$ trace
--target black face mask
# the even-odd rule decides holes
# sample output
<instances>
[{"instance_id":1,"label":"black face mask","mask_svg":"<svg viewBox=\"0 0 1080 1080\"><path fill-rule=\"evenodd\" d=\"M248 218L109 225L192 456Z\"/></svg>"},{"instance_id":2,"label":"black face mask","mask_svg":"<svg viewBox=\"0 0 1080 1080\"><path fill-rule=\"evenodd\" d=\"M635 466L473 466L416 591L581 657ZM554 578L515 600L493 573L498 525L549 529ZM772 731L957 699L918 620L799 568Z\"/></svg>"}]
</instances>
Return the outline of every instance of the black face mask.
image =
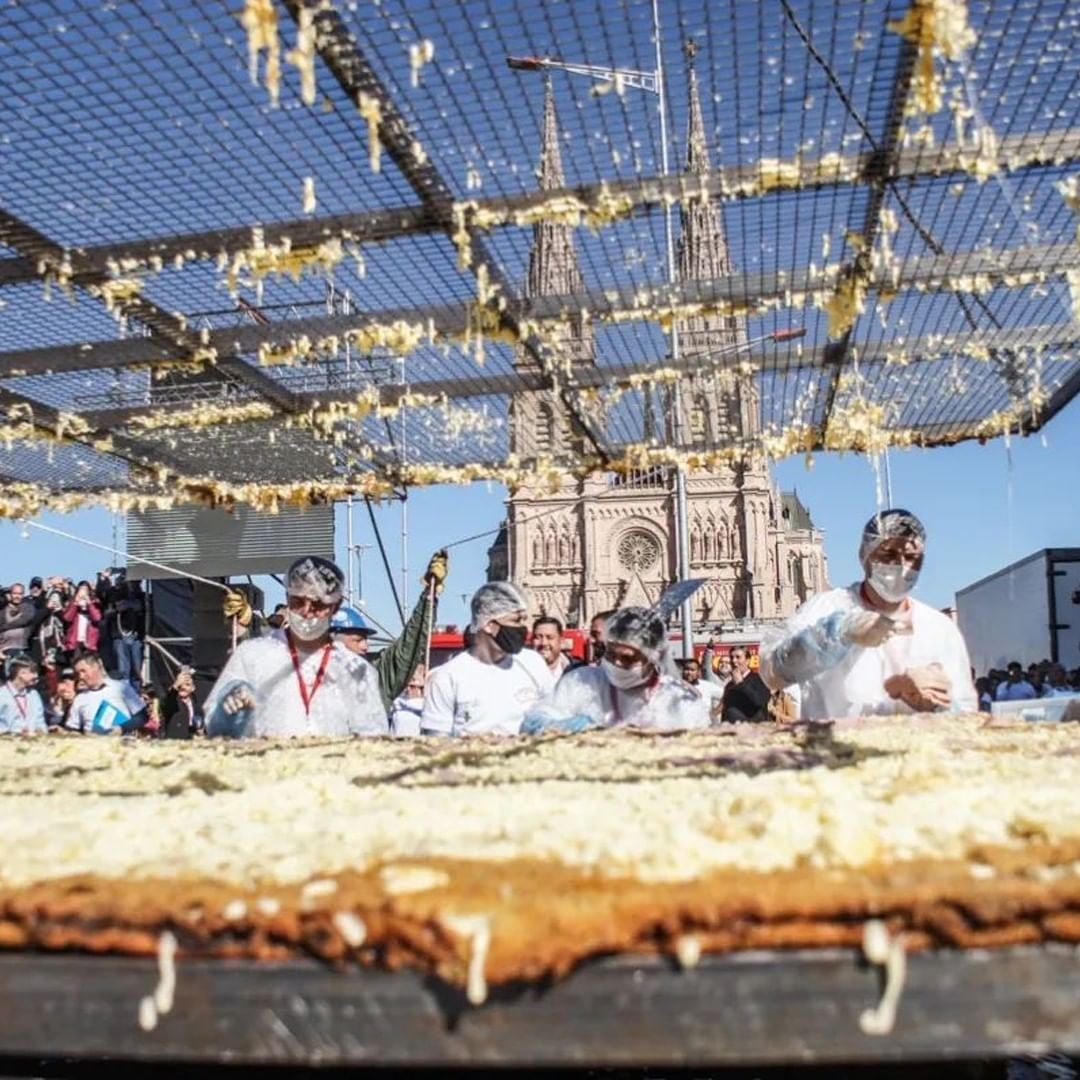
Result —
<instances>
[{"instance_id":1,"label":"black face mask","mask_svg":"<svg viewBox=\"0 0 1080 1080\"><path fill-rule=\"evenodd\" d=\"M520 653L524 647L528 631L526 626L507 626L500 624L497 632L493 637L496 644L504 653L512 655Z\"/></svg>"}]
</instances>

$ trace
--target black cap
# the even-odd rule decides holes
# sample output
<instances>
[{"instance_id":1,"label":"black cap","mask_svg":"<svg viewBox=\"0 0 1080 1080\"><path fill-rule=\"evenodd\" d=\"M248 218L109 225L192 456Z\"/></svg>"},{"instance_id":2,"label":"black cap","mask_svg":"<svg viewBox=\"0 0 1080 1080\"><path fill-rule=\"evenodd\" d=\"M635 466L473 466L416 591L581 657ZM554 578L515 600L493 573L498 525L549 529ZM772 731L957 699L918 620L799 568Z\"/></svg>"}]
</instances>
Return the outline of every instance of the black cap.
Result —
<instances>
[{"instance_id":1,"label":"black cap","mask_svg":"<svg viewBox=\"0 0 1080 1080\"><path fill-rule=\"evenodd\" d=\"M43 587L43 579L39 576L35 576L30 579L29 586L31 588L39 588Z\"/></svg>"},{"instance_id":2,"label":"black cap","mask_svg":"<svg viewBox=\"0 0 1080 1080\"><path fill-rule=\"evenodd\" d=\"M58 681L67 680L76 680L77 676L75 672L72 668L63 668L58 675Z\"/></svg>"}]
</instances>

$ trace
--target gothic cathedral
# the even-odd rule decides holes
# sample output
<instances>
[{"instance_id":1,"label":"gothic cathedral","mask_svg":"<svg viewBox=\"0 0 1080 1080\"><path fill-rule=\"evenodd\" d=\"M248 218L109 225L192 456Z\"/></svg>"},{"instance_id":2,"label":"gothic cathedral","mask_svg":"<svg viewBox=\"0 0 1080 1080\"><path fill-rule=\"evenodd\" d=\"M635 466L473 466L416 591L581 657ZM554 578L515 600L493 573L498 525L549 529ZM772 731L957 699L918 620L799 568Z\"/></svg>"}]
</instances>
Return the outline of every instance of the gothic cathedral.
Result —
<instances>
[{"instance_id":1,"label":"gothic cathedral","mask_svg":"<svg viewBox=\"0 0 1080 1080\"><path fill-rule=\"evenodd\" d=\"M535 610L556 616L567 625L585 625L597 612L633 604L651 604L677 577L674 486L669 469L655 468L624 476L594 475L583 480L565 479L559 491L522 487L510 497L506 524L489 553L489 578L513 580L528 590ZM740 464L687 474L690 575L709 581L693 598L695 622L712 624L776 618L791 614L806 597L826 587L827 574L822 535L795 493L778 493L765 459L756 455ZM756 434L760 425L758 391L752 377L721 370L680 380L679 387L687 441L702 447ZM720 208L703 199L681 208L678 271L682 281L719 279L732 271ZM545 222L535 225L525 291L528 297L576 294L584 288L571 226ZM517 393L511 409L511 447L524 458L547 454L577 437L557 396L546 390ZM677 327L682 358L703 357L746 340L741 318L710 316L685 319ZM551 81L546 86L539 182L547 191L565 186ZM708 174L710 163L695 72L690 67L686 170L694 174ZM590 326L568 321L558 348L578 366L594 363L594 341ZM519 351L515 365L527 371L533 362ZM674 432L662 432L669 444Z\"/></svg>"}]
</instances>

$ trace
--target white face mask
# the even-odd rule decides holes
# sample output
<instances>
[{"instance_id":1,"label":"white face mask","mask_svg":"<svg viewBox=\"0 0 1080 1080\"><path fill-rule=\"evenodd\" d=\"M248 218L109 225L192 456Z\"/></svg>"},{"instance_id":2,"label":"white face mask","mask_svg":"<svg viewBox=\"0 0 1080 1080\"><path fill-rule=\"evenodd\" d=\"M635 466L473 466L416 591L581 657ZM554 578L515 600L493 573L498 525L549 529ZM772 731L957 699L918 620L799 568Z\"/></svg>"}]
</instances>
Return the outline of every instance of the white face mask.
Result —
<instances>
[{"instance_id":1,"label":"white face mask","mask_svg":"<svg viewBox=\"0 0 1080 1080\"><path fill-rule=\"evenodd\" d=\"M330 616L304 617L291 610L288 614L288 627L297 639L307 642L317 640L329 632Z\"/></svg>"},{"instance_id":2,"label":"white face mask","mask_svg":"<svg viewBox=\"0 0 1080 1080\"><path fill-rule=\"evenodd\" d=\"M611 685L621 690L628 690L636 688L644 684L648 679L647 667L643 662L628 668L619 667L605 658L600 663Z\"/></svg>"},{"instance_id":3,"label":"white face mask","mask_svg":"<svg viewBox=\"0 0 1080 1080\"><path fill-rule=\"evenodd\" d=\"M897 563L887 563L871 562L868 582L878 596L889 603L899 603L914 589L919 577L919 570L906 567Z\"/></svg>"}]
</instances>

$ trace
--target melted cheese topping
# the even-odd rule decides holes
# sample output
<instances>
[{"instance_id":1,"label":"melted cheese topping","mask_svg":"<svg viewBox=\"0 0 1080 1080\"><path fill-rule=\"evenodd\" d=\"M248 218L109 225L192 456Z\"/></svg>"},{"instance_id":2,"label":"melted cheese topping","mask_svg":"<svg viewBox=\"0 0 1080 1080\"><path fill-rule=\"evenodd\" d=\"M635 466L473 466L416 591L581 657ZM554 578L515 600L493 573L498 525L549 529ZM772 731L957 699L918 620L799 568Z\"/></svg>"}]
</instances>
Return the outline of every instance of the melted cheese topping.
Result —
<instances>
[{"instance_id":1,"label":"melted cheese topping","mask_svg":"<svg viewBox=\"0 0 1080 1080\"><path fill-rule=\"evenodd\" d=\"M914 859L966 859L980 864L985 847L1022 848L1032 840L1080 840L1080 787L1074 780L1080 729L1070 724L985 729L980 719L935 717L879 722L838 732L834 750L801 749L787 730L756 733L743 743L714 730L661 739L613 733L542 740L384 740L167 744L83 738L8 739L0 741L0 825L6 840L0 885L14 888L75 873L122 879L205 877L248 890L289 884L330 897L324 881L345 870L384 867L385 882L397 893L441 884L424 861L439 858L499 861L528 857L607 875L630 875L644 881L688 881L719 869L854 868ZM145 824L116 845L116 831L135 818ZM232 902L225 917L243 919L244 901Z\"/></svg>"}]
</instances>

